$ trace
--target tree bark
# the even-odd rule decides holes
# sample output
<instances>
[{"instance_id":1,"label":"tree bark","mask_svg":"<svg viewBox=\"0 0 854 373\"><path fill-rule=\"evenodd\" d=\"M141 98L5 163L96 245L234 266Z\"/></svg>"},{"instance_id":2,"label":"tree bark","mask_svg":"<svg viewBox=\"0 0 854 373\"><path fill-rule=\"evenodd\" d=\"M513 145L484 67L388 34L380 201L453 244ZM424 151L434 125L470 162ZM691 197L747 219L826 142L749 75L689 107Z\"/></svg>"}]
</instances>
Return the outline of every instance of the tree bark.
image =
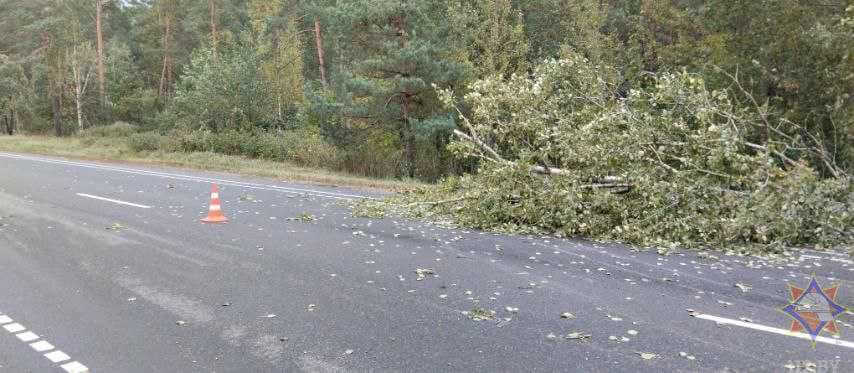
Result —
<instances>
[{"instance_id":1,"label":"tree bark","mask_svg":"<svg viewBox=\"0 0 854 373\"><path fill-rule=\"evenodd\" d=\"M322 37L321 26L319 20L315 17L315 37L318 59L321 81L324 87L327 87L328 83L326 76L326 69L324 57L324 51L322 41Z\"/></svg>"},{"instance_id":2,"label":"tree bark","mask_svg":"<svg viewBox=\"0 0 854 373\"><path fill-rule=\"evenodd\" d=\"M163 58L163 62L161 76L159 87L159 92L160 96L167 96L169 87L171 84L171 53L170 49L171 27L171 16L167 16L165 21L163 41L162 40L164 53Z\"/></svg>"},{"instance_id":3,"label":"tree bark","mask_svg":"<svg viewBox=\"0 0 854 373\"><path fill-rule=\"evenodd\" d=\"M415 178L415 162L416 154L414 139L414 131L410 117L410 105L412 100L413 94L405 91L399 93L402 97L401 102L402 106L403 124L403 142L407 176L411 178ZM399 47L402 49L406 47L407 40L406 33L406 15L400 15L392 20L397 32Z\"/></svg>"},{"instance_id":4,"label":"tree bark","mask_svg":"<svg viewBox=\"0 0 854 373\"><path fill-rule=\"evenodd\" d=\"M102 26L102 22L103 0L96 0L96 21L97 57L97 69L99 88L99 96L102 106L105 107L107 103L106 92L105 69L104 64L104 50Z\"/></svg>"},{"instance_id":5,"label":"tree bark","mask_svg":"<svg viewBox=\"0 0 854 373\"><path fill-rule=\"evenodd\" d=\"M14 118L15 114L14 110L15 106L14 100L11 95L8 99L8 113L3 115L5 126L5 130L8 135L13 135L14 123Z\"/></svg>"},{"instance_id":6,"label":"tree bark","mask_svg":"<svg viewBox=\"0 0 854 373\"><path fill-rule=\"evenodd\" d=\"M13 113L13 112L10 106L8 113L3 115L3 121L5 125L5 131L9 136L13 135L12 123ZM11 99L10 101L10 105L11 105Z\"/></svg>"},{"instance_id":7,"label":"tree bark","mask_svg":"<svg viewBox=\"0 0 854 373\"><path fill-rule=\"evenodd\" d=\"M404 94L402 103L404 119L404 152L407 176L411 178L415 178L415 161L416 155L413 132L409 115L410 98L409 95Z\"/></svg>"},{"instance_id":8,"label":"tree bark","mask_svg":"<svg viewBox=\"0 0 854 373\"><path fill-rule=\"evenodd\" d=\"M52 112L53 110L53 119L55 131L57 137L62 137L61 104L61 98L59 93L54 92L53 97Z\"/></svg>"},{"instance_id":9,"label":"tree bark","mask_svg":"<svg viewBox=\"0 0 854 373\"><path fill-rule=\"evenodd\" d=\"M78 131L83 130L82 106L82 97L83 91L82 93L80 82L79 84L79 80L75 86L75 102Z\"/></svg>"},{"instance_id":10,"label":"tree bark","mask_svg":"<svg viewBox=\"0 0 854 373\"><path fill-rule=\"evenodd\" d=\"M218 62L218 43L219 41L218 36L216 14L216 5L215 0L208 0L210 16L211 34L211 41L212 55L214 62Z\"/></svg>"}]
</instances>

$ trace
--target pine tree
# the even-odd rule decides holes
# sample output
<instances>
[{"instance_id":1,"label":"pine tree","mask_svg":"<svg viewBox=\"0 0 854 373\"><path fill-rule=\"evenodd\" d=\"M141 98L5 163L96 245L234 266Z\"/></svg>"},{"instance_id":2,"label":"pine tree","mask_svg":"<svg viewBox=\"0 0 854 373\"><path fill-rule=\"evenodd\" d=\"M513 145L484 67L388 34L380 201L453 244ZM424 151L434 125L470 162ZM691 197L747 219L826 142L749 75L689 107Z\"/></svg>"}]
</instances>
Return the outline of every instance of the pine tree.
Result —
<instances>
[{"instance_id":1,"label":"pine tree","mask_svg":"<svg viewBox=\"0 0 854 373\"><path fill-rule=\"evenodd\" d=\"M405 175L416 177L416 139L419 134L433 136L436 132L453 127L453 122L439 103L432 85L447 87L459 82L462 70L459 64L446 58L450 51L444 39L447 31L447 20L444 5L433 2L386 0L357 0L327 8L331 32L335 32L341 61L350 61L347 65L339 63L336 67L341 77L335 80L342 85L348 95L346 102L346 115L372 125L380 125L397 134L403 154Z\"/></svg>"}]
</instances>

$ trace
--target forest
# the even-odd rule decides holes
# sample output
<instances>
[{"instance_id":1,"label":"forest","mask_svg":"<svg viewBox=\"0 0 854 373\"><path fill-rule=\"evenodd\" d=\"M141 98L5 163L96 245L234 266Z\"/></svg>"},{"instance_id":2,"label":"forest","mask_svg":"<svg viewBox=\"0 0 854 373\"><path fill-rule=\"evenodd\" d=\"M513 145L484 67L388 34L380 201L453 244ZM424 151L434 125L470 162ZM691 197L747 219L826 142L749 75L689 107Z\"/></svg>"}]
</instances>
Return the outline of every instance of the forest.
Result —
<instances>
[{"instance_id":1,"label":"forest","mask_svg":"<svg viewBox=\"0 0 854 373\"><path fill-rule=\"evenodd\" d=\"M418 216L448 216L466 226L516 232L544 232L619 240L653 247L758 246L771 251L791 245L849 245L854 237L854 0L312 0L0 0L0 128L8 135L115 138L137 152L207 152L286 162L372 177L420 180L430 186L407 193L395 204Z\"/></svg>"}]
</instances>

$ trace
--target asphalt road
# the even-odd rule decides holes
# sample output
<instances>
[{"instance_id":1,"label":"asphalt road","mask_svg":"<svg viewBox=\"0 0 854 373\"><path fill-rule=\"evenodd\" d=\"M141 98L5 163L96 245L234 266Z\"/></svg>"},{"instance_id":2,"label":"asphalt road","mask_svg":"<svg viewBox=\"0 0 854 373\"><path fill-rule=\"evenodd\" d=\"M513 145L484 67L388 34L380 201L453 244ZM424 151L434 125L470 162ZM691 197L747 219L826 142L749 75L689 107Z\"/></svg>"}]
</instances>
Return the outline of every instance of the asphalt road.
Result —
<instances>
[{"instance_id":1,"label":"asphalt road","mask_svg":"<svg viewBox=\"0 0 854 373\"><path fill-rule=\"evenodd\" d=\"M716 253L711 256L688 252L664 256L616 245L549 237L519 237L448 228L392 217L373 219L354 217L347 206L353 198L383 196L375 192L175 169L83 162L1 153L0 166L0 372L335 372L390 371L423 372L786 371L798 366L835 367L839 372L854 371L852 314L840 316L841 337L827 336L813 348L809 340L776 333L789 328L791 319L779 310L788 302L787 283L806 286L813 272L821 284L840 283L837 302L853 306L854 264L847 254L804 251L781 261ZM218 182L228 224L208 225L198 222L207 213L211 182ZM486 310L486 320L477 320L476 307Z\"/></svg>"}]
</instances>

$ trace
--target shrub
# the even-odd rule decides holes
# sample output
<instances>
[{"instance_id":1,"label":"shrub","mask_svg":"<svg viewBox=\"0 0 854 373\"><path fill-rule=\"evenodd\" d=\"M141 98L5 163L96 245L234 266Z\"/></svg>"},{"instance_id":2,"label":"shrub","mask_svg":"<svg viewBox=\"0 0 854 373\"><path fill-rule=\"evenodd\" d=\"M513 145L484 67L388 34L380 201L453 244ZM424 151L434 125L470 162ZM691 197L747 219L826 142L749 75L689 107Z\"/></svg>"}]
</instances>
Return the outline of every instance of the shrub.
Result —
<instances>
[{"instance_id":1,"label":"shrub","mask_svg":"<svg viewBox=\"0 0 854 373\"><path fill-rule=\"evenodd\" d=\"M300 165L336 169L340 163L340 157L338 149L324 141L318 131L310 129L299 129L290 131L270 132L261 131L253 132L225 131L217 133L201 130L186 133L180 137L178 146L181 150L191 152L202 151L279 161L288 161Z\"/></svg>"},{"instance_id":2,"label":"shrub","mask_svg":"<svg viewBox=\"0 0 854 373\"><path fill-rule=\"evenodd\" d=\"M149 131L150 132L137 133L130 135L127 139L128 147L132 150L138 152L167 150L165 145L167 140L166 136L161 135L157 132Z\"/></svg>"},{"instance_id":3,"label":"shrub","mask_svg":"<svg viewBox=\"0 0 854 373\"><path fill-rule=\"evenodd\" d=\"M110 125L102 126L98 126L87 128L79 132L77 136L84 137L107 137L118 138L127 137L138 132L138 127L128 123L119 121Z\"/></svg>"}]
</instances>

